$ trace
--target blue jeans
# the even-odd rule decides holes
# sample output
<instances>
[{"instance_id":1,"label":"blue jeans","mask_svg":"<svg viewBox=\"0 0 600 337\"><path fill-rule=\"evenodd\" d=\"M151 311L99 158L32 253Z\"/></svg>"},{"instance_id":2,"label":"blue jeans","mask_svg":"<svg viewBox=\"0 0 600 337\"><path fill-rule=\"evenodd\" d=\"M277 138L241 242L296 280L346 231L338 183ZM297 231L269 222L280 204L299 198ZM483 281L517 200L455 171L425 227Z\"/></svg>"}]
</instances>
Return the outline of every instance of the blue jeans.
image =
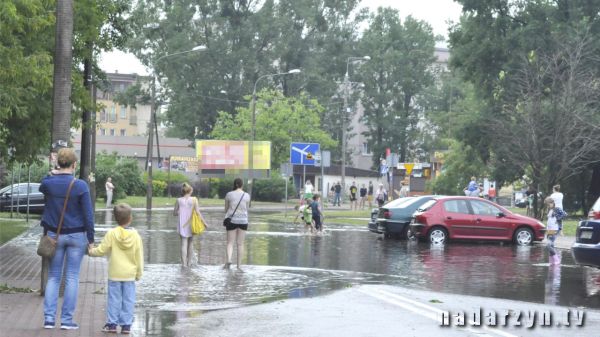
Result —
<instances>
[{"instance_id":1,"label":"blue jeans","mask_svg":"<svg viewBox=\"0 0 600 337\"><path fill-rule=\"evenodd\" d=\"M65 234L60 235L57 243L54 257L50 261L48 279L46 286L44 301L44 317L46 322L55 322L60 283L64 265L65 275L65 283L64 296L61 314L61 324L72 323L73 314L76 308L78 293L80 267L87 245L87 238L84 232L79 233ZM49 237L56 238L56 234L52 232L48 232Z\"/></svg>"},{"instance_id":2,"label":"blue jeans","mask_svg":"<svg viewBox=\"0 0 600 337\"><path fill-rule=\"evenodd\" d=\"M334 200L333 205L335 206L337 202L338 207L339 205L340 207L341 197L341 193L337 192L336 191Z\"/></svg>"},{"instance_id":3,"label":"blue jeans","mask_svg":"<svg viewBox=\"0 0 600 337\"><path fill-rule=\"evenodd\" d=\"M546 250L547 250L550 256L554 256L556 253L555 246L554 248L555 241L557 237L557 234L553 234L551 235L547 235L547 239L548 241L546 246Z\"/></svg>"},{"instance_id":4,"label":"blue jeans","mask_svg":"<svg viewBox=\"0 0 600 337\"><path fill-rule=\"evenodd\" d=\"M125 325L131 325L133 322L134 304L135 306L136 294L135 281L114 281L108 280L107 321L108 324Z\"/></svg>"}]
</instances>

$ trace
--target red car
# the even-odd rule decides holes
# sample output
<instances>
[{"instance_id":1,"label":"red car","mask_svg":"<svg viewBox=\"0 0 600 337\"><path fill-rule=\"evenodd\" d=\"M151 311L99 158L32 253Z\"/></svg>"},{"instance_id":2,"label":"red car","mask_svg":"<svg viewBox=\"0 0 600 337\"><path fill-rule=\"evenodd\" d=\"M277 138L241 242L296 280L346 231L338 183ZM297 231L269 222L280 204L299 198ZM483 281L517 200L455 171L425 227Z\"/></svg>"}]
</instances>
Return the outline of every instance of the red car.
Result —
<instances>
[{"instance_id":1,"label":"red car","mask_svg":"<svg viewBox=\"0 0 600 337\"><path fill-rule=\"evenodd\" d=\"M414 213L410 228L411 232L418 238L426 239L432 243L443 243L454 239L463 240L467 239L480 241L485 240L513 241L519 245L529 245L534 241L544 240L545 228L544 224L535 219L513 213L506 209L494 203L480 198L456 196L453 197L436 197L424 204Z\"/></svg>"}]
</instances>

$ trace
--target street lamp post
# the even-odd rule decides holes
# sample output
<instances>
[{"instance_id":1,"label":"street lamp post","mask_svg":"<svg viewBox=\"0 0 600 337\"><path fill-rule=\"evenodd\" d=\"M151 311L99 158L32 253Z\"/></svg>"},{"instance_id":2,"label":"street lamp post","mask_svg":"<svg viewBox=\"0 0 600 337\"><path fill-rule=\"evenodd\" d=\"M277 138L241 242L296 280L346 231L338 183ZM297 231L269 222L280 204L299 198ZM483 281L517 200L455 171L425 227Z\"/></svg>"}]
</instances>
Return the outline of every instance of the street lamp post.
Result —
<instances>
[{"instance_id":1,"label":"street lamp post","mask_svg":"<svg viewBox=\"0 0 600 337\"><path fill-rule=\"evenodd\" d=\"M157 126L156 117L156 75L153 70L151 89L151 104L150 119L148 123L148 143L146 163L148 172L147 179L146 202L146 210L152 210L152 196L153 192L152 181L152 164L154 131ZM165 59L165 58L188 53L193 52L207 50L206 46L201 45L195 47L190 50L164 55L156 59L153 63L153 69L160 60ZM156 129L157 135L158 138L158 130Z\"/></svg>"},{"instance_id":2,"label":"street lamp post","mask_svg":"<svg viewBox=\"0 0 600 337\"><path fill-rule=\"evenodd\" d=\"M252 105L251 133L249 145L249 164L248 187L248 193L252 199L253 176L254 160L253 144L255 137L256 111L256 93L257 85L261 79L269 77L282 76L301 73L301 69L293 69L287 72L263 75L257 78L254 85L253 90L251 103Z\"/></svg>"},{"instance_id":3,"label":"street lamp post","mask_svg":"<svg viewBox=\"0 0 600 337\"><path fill-rule=\"evenodd\" d=\"M341 198L343 198L345 191L345 178L347 143L347 129L346 120L350 110L348 103L350 87L349 72L349 67L350 63L357 61L367 61L371 59L370 56L365 56L361 57L348 57L346 65L346 70L344 78L344 104L342 120L342 154L341 177L341 186L342 184Z\"/></svg>"}]
</instances>

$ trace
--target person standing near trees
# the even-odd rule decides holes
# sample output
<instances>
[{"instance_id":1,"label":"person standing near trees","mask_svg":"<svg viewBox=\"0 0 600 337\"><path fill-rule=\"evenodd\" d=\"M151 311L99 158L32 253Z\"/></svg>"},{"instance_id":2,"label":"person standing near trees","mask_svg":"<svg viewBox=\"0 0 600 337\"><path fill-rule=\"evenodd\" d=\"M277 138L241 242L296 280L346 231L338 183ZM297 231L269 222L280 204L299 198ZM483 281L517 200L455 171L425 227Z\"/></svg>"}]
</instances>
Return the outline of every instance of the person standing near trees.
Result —
<instances>
[{"instance_id":1,"label":"person standing near trees","mask_svg":"<svg viewBox=\"0 0 600 337\"><path fill-rule=\"evenodd\" d=\"M467 187L464 189L465 193L466 196L477 197L479 196L479 192L480 192L478 185L476 181L476 177L474 176L472 176L470 181Z\"/></svg>"},{"instance_id":2,"label":"person standing near trees","mask_svg":"<svg viewBox=\"0 0 600 337\"><path fill-rule=\"evenodd\" d=\"M374 188L372 182L373 181L369 181L368 191L367 194L367 198L369 206L369 209L373 208L372 207L373 196L374 192Z\"/></svg>"},{"instance_id":3,"label":"person standing near trees","mask_svg":"<svg viewBox=\"0 0 600 337\"><path fill-rule=\"evenodd\" d=\"M365 186L365 184L362 184L362 186L359 191L360 199L360 205L361 210L364 209L367 197L367 189Z\"/></svg>"},{"instance_id":4,"label":"person standing near trees","mask_svg":"<svg viewBox=\"0 0 600 337\"><path fill-rule=\"evenodd\" d=\"M114 186L112 183L112 181L111 177L108 177L106 183L105 182L106 196L107 197L106 204L106 208L110 208L112 204Z\"/></svg>"},{"instance_id":5,"label":"person standing near trees","mask_svg":"<svg viewBox=\"0 0 600 337\"><path fill-rule=\"evenodd\" d=\"M337 206L341 206L341 190L342 188L340 182L338 181L334 187L334 199L333 206L335 206L337 202L337 205Z\"/></svg>"},{"instance_id":6,"label":"person standing near trees","mask_svg":"<svg viewBox=\"0 0 600 337\"><path fill-rule=\"evenodd\" d=\"M226 227L227 236L226 257L226 262L223 268L229 270L232 262L233 249L234 241L237 246L237 267L238 271L242 271L241 266L242 256L244 245L245 234L247 230L249 222L248 217L248 205L250 201L250 197L248 193L244 192L243 187L243 182L241 178L236 178L234 181L233 190L227 193L225 197L225 218L230 218L230 223Z\"/></svg>"},{"instance_id":7,"label":"person standing near trees","mask_svg":"<svg viewBox=\"0 0 600 337\"><path fill-rule=\"evenodd\" d=\"M382 207L383 205L387 200L387 192L384 187L383 183L381 183L380 182L379 187L375 195L375 198L378 204L378 207Z\"/></svg>"},{"instance_id":8,"label":"person standing near trees","mask_svg":"<svg viewBox=\"0 0 600 337\"><path fill-rule=\"evenodd\" d=\"M489 200L495 203L496 201L496 190L493 183L492 184L491 182L490 187L488 190L488 196Z\"/></svg>"},{"instance_id":9,"label":"person standing near trees","mask_svg":"<svg viewBox=\"0 0 600 337\"><path fill-rule=\"evenodd\" d=\"M182 267L190 267L193 259L193 235L191 227L192 218L192 214L194 211L198 213L206 226L207 223L202 216L197 198L191 196L193 192L193 188L187 183L183 183L182 188L182 192L183 196L177 199L175 205L173 214L178 217L178 230L181 240L181 255Z\"/></svg>"},{"instance_id":10,"label":"person standing near trees","mask_svg":"<svg viewBox=\"0 0 600 337\"><path fill-rule=\"evenodd\" d=\"M353 181L351 186L349 190L350 192L350 209L352 210L354 207L354 210L357 210L357 192L358 190L354 181Z\"/></svg>"},{"instance_id":11,"label":"person standing near trees","mask_svg":"<svg viewBox=\"0 0 600 337\"><path fill-rule=\"evenodd\" d=\"M44 329L54 329L55 323L61 280L64 271L65 281L63 303L61 311L61 330L74 330L80 328L73 320L73 316L77 302L81 262L85 253L88 248L93 248L94 238L94 219L91 199L87 183L83 180L74 178L77 158L73 149L69 148L63 148L58 151L57 157L58 169L53 171L52 175L46 177L42 180L39 191L45 195L45 206L40 224L44 229L44 233L56 241L55 252L50 260L47 283L44 298Z\"/></svg>"},{"instance_id":12,"label":"person standing near trees","mask_svg":"<svg viewBox=\"0 0 600 337\"><path fill-rule=\"evenodd\" d=\"M563 199L564 195L560 191L560 184L559 186L558 184L553 186L553 192L550 196L550 198L554 201L555 207L559 209L561 213L562 212L564 211L563 204ZM557 221L558 225L558 234L562 234L562 218Z\"/></svg>"}]
</instances>

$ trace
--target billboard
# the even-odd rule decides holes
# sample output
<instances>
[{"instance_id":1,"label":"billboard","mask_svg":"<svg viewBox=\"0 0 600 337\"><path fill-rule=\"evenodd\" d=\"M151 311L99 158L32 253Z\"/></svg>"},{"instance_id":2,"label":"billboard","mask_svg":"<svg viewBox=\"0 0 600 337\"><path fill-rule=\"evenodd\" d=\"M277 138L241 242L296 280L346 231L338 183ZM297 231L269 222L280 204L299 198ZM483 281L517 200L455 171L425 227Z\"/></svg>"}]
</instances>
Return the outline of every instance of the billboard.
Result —
<instances>
[{"instance_id":1,"label":"billboard","mask_svg":"<svg viewBox=\"0 0 600 337\"><path fill-rule=\"evenodd\" d=\"M196 143L196 152L200 170L249 170L249 141L211 140L198 140ZM271 142L267 141L253 141L253 170L270 170L271 158Z\"/></svg>"},{"instance_id":2,"label":"billboard","mask_svg":"<svg viewBox=\"0 0 600 337\"><path fill-rule=\"evenodd\" d=\"M197 173L199 169L199 162L197 158L189 156L169 156L169 167L171 171L176 171L190 173Z\"/></svg>"}]
</instances>

